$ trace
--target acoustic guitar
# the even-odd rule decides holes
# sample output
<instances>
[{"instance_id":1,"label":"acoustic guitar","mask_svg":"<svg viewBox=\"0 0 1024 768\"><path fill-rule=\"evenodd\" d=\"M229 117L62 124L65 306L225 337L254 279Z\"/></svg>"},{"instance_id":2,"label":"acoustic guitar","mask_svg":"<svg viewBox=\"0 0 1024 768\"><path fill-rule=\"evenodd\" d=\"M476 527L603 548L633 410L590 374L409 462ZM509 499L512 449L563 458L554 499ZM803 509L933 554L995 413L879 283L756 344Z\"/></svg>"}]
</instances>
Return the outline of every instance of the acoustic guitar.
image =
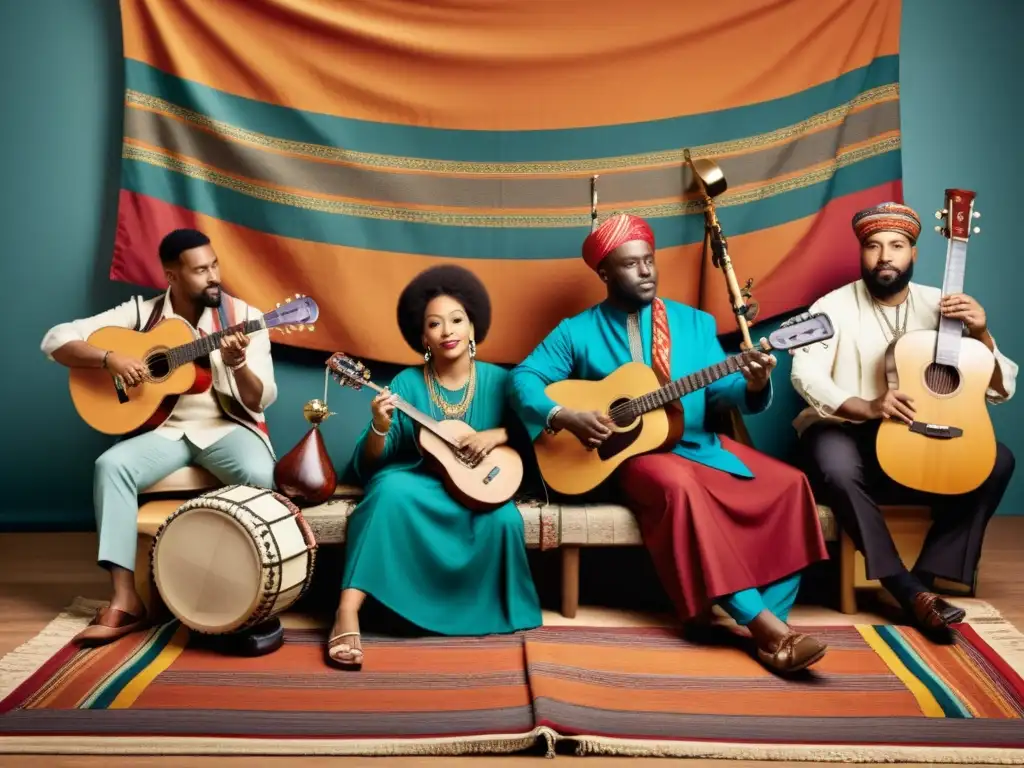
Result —
<instances>
[{"instance_id":1,"label":"acoustic guitar","mask_svg":"<svg viewBox=\"0 0 1024 768\"><path fill-rule=\"evenodd\" d=\"M558 404L568 409L600 412L613 417L612 434L595 450L589 450L567 429L554 434L542 433L533 443L540 471L547 484L560 493L574 495L585 493L599 486L627 459L646 453L671 450L682 439L684 419L680 399L740 370L747 358L754 353L750 350L727 358L721 362L662 385L650 366L636 362L627 363L600 381L566 380L550 384L544 392ZM760 342L761 351L792 350L832 338L835 331L829 317L824 313L809 314L805 313L788 321Z\"/></svg>"},{"instance_id":2,"label":"acoustic guitar","mask_svg":"<svg viewBox=\"0 0 1024 768\"><path fill-rule=\"evenodd\" d=\"M114 326L100 328L86 339L92 345L141 360L147 368L147 379L138 386L127 388L120 378L101 368L69 368L69 382L72 401L81 418L93 428L105 434L123 435L142 427L157 411L165 397L187 393L194 386L196 378L195 360L219 348L222 337L240 330L248 335L264 329L295 330L312 330L319 313L318 306L313 299L297 294L295 300L291 299L260 317L197 339L191 325L179 318L165 318L146 332Z\"/></svg>"},{"instance_id":3,"label":"acoustic guitar","mask_svg":"<svg viewBox=\"0 0 1024 768\"><path fill-rule=\"evenodd\" d=\"M890 344L884 360L888 389L901 391L912 399L917 419L910 425L895 419L882 421L876 439L876 453L881 468L891 479L907 487L934 494L957 495L976 489L989 475L995 466L997 447L993 426L987 407L986 394L995 366L994 354L980 341L964 336L963 321L940 317L938 331L920 330L907 333ZM946 222L935 229L948 239L942 296L963 292L968 243L971 235L971 220L980 216L974 209L975 192L947 188L945 207L935 215Z\"/></svg>"},{"instance_id":4,"label":"acoustic guitar","mask_svg":"<svg viewBox=\"0 0 1024 768\"><path fill-rule=\"evenodd\" d=\"M511 500L521 485L523 474L523 465L520 455L508 445L497 446L481 460L472 462L461 455L457 441L465 435L475 433L474 429L464 422L450 419L437 421L399 397L394 407L404 413L418 425L417 440L426 463L441 479L449 495L469 509L482 512L498 507ZM379 393L385 390L370 380L370 371L364 365L339 352L332 355L327 362L333 378L339 383L357 390L365 386Z\"/></svg>"}]
</instances>

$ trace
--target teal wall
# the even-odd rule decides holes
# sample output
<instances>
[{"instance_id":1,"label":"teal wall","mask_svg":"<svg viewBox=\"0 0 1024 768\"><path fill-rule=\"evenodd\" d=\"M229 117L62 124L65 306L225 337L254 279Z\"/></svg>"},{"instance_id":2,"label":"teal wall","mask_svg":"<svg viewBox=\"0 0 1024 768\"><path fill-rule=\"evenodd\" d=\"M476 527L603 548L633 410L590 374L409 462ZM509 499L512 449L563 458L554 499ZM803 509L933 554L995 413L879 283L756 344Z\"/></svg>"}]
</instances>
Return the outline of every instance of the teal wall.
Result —
<instances>
[{"instance_id":1,"label":"teal wall","mask_svg":"<svg viewBox=\"0 0 1024 768\"><path fill-rule=\"evenodd\" d=\"M116 0L33 0L0 3L0 162L4 186L0 217L0 277L8 330L0 410L9 435L2 464L0 528L91 528L91 477L93 460L111 441L85 427L70 404L65 371L43 357L37 348L47 328L57 321L92 314L130 296L131 287L112 283L106 277L115 229L120 147L122 78L119 15ZM946 185L977 189L982 235L973 240L966 288L987 307L998 342L1011 358L1024 360L1024 343L1011 333L1018 297L1013 276L1020 271L1020 250L1011 230L1019 214L1010 210L1023 169L1015 135L1014 104L1003 85L1024 68L1024 50L1015 39L1024 19L1024 4L1011 0L983 0L967 5L955 0L905 0L901 50L904 171L906 200L926 217L939 206ZM322 354L276 348L280 398L268 415L276 446L284 454L305 432L301 404L323 394ZM788 422L800 405L786 383L788 359L780 360L778 400L770 413L748 421L756 445L778 455L789 454L795 438ZM357 429L368 415L366 394L342 390L331 383L330 406L339 413L322 430L337 464L346 464ZM1024 457L1024 423L1019 399L996 409L999 436ZM921 241L920 280L940 284L944 241L927 230ZM1024 481L1014 478L1001 513L1024 513ZM383 380L393 370L381 365L373 372Z\"/></svg>"}]
</instances>

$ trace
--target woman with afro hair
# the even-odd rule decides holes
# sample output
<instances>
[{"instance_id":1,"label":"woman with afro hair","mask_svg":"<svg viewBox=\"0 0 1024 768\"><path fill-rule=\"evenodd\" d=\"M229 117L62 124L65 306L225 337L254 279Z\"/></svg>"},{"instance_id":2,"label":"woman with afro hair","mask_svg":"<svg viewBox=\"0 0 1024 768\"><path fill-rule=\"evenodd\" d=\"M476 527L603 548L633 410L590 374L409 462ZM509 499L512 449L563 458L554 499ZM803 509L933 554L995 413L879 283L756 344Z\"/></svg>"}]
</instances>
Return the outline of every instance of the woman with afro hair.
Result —
<instances>
[{"instance_id":1,"label":"woman with afro hair","mask_svg":"<svg viewBox=\"0 0 1024 768\"><path fill-rule=\"evenodd\" d=\"M411 623L434 634L470 636L511 632L540 626L542 613L526 557L522 517L513 501L485 514L472 512L448 495L440 479L426 468L418 451L414 422L394 407L396 396L438 420L461 419L477 431L460 447L472 456L483 456L509 439L505 427L507 370L475 360L477 344L485 339L491 320L490 300L484 286L471 272L451 264L421 272L402 292L398 306L398 324L407 343L424 358L424 364L400 371L387 390L372 400L370 421L354 449L353 468L366 493L348 521L345 568L340 601L327 647L328 662L343 669L360 669L364 656L360 641L359 611L367 595Z\"/></svg>"}]
</instances>

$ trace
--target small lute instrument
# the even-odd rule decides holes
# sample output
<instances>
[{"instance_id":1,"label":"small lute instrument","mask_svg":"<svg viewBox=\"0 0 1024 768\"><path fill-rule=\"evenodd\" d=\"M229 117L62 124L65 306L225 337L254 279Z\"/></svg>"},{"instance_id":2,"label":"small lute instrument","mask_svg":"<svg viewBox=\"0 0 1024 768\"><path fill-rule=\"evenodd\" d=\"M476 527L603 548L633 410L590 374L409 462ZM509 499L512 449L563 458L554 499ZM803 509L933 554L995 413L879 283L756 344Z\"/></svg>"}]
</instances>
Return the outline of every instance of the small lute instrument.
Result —
<instances>
[{"instance_id":1,"label":"small lute instrument","mask_svg":"<svg viewBox=\"0 0 1024 768\"><path fill-rule=\"evenodd\" d=\"M458 440L468 434L474 434L475 430L463 421L448 419L439 421L424 413L403 399L397 396L396 408L418 425L417 438L420 449L428 465L441 479L450 495L469 509L484 511L498 507L512 499L519 488L523 477L523 466L521 458L515 450L506 445L496 447L480 461L473 462L462 456ZM370 370L362 363L338 351L328 359L327 364L333 378L340 384L357 390L365 386L380 394L386 389L372 382Z\"/></svg>"}]
</instances>

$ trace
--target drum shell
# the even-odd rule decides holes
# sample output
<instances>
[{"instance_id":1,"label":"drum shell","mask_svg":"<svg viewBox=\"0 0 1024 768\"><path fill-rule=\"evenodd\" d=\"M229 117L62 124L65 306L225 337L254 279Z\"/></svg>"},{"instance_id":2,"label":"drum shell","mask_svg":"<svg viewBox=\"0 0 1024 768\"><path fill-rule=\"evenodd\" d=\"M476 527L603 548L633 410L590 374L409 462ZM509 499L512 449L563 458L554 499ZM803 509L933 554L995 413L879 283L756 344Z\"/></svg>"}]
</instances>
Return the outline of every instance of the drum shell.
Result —
<instances>
[{"instance_id":1,"label":"drum shell","mask_svg":"<svg viewBox=\"0 0 1024 768\"><path fill-rule=\"evenodd\" d=\"M171 613L190 629L207 634L223 634L249 629L290 608L309 588L315 563L316 542L300 510L288 499L275 491L235 484L205 493L182 504L157 531L151 553L152 571L156 587Z\"/></svg>"}]
</instances>

